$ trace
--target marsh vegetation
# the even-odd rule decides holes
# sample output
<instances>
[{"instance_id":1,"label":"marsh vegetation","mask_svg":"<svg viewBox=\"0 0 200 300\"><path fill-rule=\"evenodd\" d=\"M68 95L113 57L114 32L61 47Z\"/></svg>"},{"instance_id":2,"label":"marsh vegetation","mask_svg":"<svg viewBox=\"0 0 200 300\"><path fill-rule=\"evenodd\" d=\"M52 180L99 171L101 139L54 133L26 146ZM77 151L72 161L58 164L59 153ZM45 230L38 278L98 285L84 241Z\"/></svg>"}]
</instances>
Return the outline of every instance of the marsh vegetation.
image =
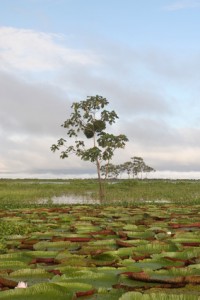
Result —
<instances>
[{"instance_id":1,"label":"marsh vegetation","mask_svg":"<svg viewBox=\"0 0 200 300\"><path fill-rule=\"evenodd\" d=\"M80 200L76 203L81 203L81 198L85 199L85 202L92 200L97 203L99 199L98 187L98 183L96 179L80 179L56 180L20 179L16 180L8 179L0 179L0 207L6 207L10 208L15 207L27 207L41 204L41 200L45 200L46 205L52 205L54 204L52 200L53 197L66 196L66 202L59 204L70 204L70 200L75 203L76 198ZM200 180L148 180L126 179L117 180L107 180L105 183L105 192L106 190L104 205L135 204L140 205L150 201L160 203L158 202L169 201L176 204L187 204L192 205L200 203Z\"/></svg>"}]
</instances>

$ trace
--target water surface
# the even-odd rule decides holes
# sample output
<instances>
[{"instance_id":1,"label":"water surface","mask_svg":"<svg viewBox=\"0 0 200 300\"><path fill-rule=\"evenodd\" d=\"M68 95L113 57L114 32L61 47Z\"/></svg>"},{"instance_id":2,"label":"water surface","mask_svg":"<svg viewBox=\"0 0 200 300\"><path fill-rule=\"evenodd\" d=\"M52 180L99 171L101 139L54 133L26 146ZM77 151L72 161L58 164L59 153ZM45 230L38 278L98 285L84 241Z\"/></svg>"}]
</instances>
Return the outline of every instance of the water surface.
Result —
<instances>
[{"instance_id":1,"label":"water surface","mask_svg":"<svg viewBox=\"0 0 200 300\"><path fill-rule=\"evenodd\" d=\"M86 195L81 195L69 194L71 195L54 196L49 199L44 199L39 202L42 203L46 203L51 202L54 204L98 204L100 203L99 200L96 200L91 197L92 196Z\"/></svg>"}]
</instances>

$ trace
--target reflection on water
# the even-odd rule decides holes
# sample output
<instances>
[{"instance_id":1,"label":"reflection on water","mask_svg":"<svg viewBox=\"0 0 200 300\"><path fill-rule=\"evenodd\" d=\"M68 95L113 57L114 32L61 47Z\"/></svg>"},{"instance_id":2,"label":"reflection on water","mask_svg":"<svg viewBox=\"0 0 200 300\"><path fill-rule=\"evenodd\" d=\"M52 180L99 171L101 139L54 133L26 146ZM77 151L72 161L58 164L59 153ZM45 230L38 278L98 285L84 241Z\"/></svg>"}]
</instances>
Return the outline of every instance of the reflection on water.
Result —
<instances>
[{"instance_id":1,"label":"reflection on water","mask_svg":"<svg viewBox=\"0 0 200 300\"><path fill-rule=\"evenodd\" d=\"M44 199L39 202L42 204L44 204L49 202L55 204L98 204L100 203L99 200L92 199L89 195L76 195L70 194L72 195L54 196L49 199Z\"/></svg>"},{"instance_id":2,"label":"reflection on water","mask_svg":"<svg viewBox=\"0 0 200 300\"><path fill-rule=\"evenodd\" d=\"M157 200L147 200L144 202L149 203L164 203L162 204L167 203L172 203L170 202L172 201L163 199L159 199Z\"/></svg>"},{"instance_id":3,"label":"reflection on water","mask_svg":"<svg viewBox=\"0 0 200 300\"><path fill-rule=\"evenodd\" d=\"M94 204L100 204L100 201L96 199L95 199L91 197L90 192L85 195L68 194L60 196L54 196L50 198L46 199L42 199L38 202L41 204L48 204L46 203L53 204ZM154 204L155 203L159 203L164 204L171 203L171 201L163 199L149 200L147 200L141 199L141 202L150 203Z\"/></svg>"}]
</instances>

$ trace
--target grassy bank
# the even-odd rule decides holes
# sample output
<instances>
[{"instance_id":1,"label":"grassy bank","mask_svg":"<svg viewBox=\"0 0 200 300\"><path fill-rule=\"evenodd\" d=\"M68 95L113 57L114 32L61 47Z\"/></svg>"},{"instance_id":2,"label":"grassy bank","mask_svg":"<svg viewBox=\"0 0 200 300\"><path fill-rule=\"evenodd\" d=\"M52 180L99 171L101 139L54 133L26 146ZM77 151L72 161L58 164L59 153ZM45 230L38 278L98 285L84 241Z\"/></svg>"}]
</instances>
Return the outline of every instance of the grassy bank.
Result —
<instances>
[{"instance_id":1,"label":"grassy bank","mask_svg":"<svg viewBox=\"0 0 200 300\"><path fill-rule=\"evenodd\" d=\"M170 201L179 204L188 204L192 205L200 203L200 180L124 180L110 181L105 184L106 196L105 204L109 204L113 202L118 203L132 203L134 202L138 204L150 201ZM7 208L18 207L27 207L38 204L38 200L45 199L50 199L54 196L70 195L85 196L89 195L94 199L98 200L98 182L94 179L82 179L60 180L50 180L26 179L22 180L18 179L14 180L8 179L0 179L0 207L2 208L9 207ZM48 204L52 204L50 200Z\"/></svg>"}]
</instances>

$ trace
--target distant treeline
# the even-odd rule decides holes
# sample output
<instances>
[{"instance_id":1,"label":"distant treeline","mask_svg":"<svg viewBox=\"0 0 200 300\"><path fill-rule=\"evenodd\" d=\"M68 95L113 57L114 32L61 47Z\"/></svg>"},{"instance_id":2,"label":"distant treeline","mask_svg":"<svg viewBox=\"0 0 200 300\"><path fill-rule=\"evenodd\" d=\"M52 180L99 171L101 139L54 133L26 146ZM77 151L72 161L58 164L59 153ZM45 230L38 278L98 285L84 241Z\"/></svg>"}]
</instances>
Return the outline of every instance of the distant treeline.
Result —
<instances>
[{"instance_id":1,"label":"distant treeline","mask_svg":"<svg viewBox=\"0 0 200 300\"><path fill-rule=\"evenodd\" d=\"M147 165L142 157L135 156L131 158L131 161L127 161L121 164L119 164L115 165L111 163L107 163L107 164L101 166L101 174L106 178L117 178L122 176L122 174L126 173L129 179L130 178L134 178L143 179L144 175L147 179L147 174L151 172L155 172L155 169Z\"/></svg>"}]
</instances>

